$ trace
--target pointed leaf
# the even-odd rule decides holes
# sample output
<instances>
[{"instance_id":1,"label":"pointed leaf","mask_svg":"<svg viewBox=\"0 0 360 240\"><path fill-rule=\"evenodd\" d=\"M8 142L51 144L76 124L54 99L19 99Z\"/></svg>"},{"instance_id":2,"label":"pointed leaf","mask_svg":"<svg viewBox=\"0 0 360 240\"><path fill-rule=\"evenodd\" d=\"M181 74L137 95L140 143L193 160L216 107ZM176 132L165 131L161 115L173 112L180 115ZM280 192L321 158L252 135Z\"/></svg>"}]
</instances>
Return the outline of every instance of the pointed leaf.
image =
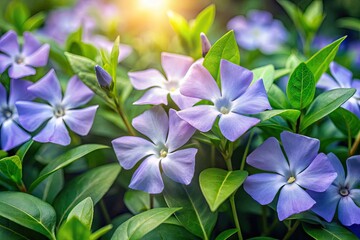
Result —
<instances>
[{"instance_id":1,"label":"pointed leaf","mask_svg":"<svg viewBox=\"0 0 360 240\"><path fill-rule=\"evenodd\" d=\"M57 240L68 240L81 239L88 240L90 237L91 231L76 217L74 217L64 223L60 228L57 235Z\"/></svg>"},{"instance_id":2,"label":"pointed leaf","mask_svg":"<svg viewBox=\"0 0 360 240\"><path fill-rule=\"evenodd\" d=\"M360 131L360 119L353 113L345 109L340 107L329 115L331 117L330 118L337 128L345 134L351 137L356 137L358 132Z\"/></svg>"},{"instance_id":3,"label":"pointed leaf","mask_svg":"<svg viewBox=\"0 0 360 240\"><path fill-rule=\"evenodd\" d=\"M20 159L16 154L15 156L7 157L0 159L0 172L6 176L7 178L11 179L14 183L18 184L18 185L22 183L22 163Z\"/></svg>"},{"instance_id":4,"label":"pointed leaf","mask_svg":"<svg viewBox=\"0 0 360 240\"><path fill-rule=\"evenodd\" d=\"M68 222L72 217L76 217L90 230L92 225L94 210L93 202L91 198L89 197L79 203L72 209L67 218Z\"/></svg>"},{"instance_id":5,"label":"pointed leaf","mask_svg":"<svg viewBox=\"0 0 360 240\"><path fill-rule=\"evenodd\" d=\"M269 90L274 81L275 71L274 66L272 65L267 65L265 66L253 69L252 71L254 75L253 78L253 83L258 80L262 78L266 91L270 91Z\"/></svg>"},{"instance_id":6,"label":"pointed leaf","mask_svg":"<svg viewBox=\"0 0 360 240\"><path fill-rule=\"evenodd\" d=\"M317 240L326 240L330 239L337 240L354 240L358 239L356 236L345 228L335 223L325 223L325 227L317 226L319 225L307 224L303 224L303 228L307 234Z\"/></svg>"}]
</instances>

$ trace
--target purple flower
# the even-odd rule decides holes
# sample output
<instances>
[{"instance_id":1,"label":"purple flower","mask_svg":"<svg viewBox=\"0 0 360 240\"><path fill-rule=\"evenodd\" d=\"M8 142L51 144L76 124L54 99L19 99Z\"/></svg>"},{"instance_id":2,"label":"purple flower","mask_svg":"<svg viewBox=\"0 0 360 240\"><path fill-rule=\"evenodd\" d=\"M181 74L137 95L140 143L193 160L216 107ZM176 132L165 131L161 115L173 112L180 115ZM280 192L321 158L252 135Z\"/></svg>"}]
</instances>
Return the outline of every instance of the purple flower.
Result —
<instances>
[{"instance_id":1,"label":"purple flower","mask_svg":"<svg viewBox=\"0 0 360 240\"><path fill-rule=\"evenodd\" d=\"M169 118L161 106L156 106L133 119L132 124L136 130L148 137L151 141L138 137L131 136L118 138L112 141L113 147L121 166L126 169L131 169L142 159L144 159L134 174L131 180L129 188L140 190L154 194L162 192L164 186L160 169L161 168L163 173L173 180L183 184L189 184L194 174L195 156L198 150L194 148L188 148L179 150L191 137L196 130L179 118L174 109L169 110Z\"/></svg>"},{"instance_id":2,"label":"purple flower","mask_svg":"<svg viewBox=\"0 0 360 240\"><path fill-rule=\"evenodd\" d=\"M181 110L192 106L200 100L184 96L183 96L179 90L184 78L193 62L191 57L176 54L166 53L162 53L161 58L162 67L166 75L167 79L156 69L150 69L142 71L134 72L129 73L130 80L135 89L142 90L149 89L141 98L134 103L138 105L147 104L153 104L155 105L162 104L168 105L167 97L169 93L171 97Z\"/></svg>"},{"instance_id":3,"label":"purple flower","mask_svg":"<svg viewBox=\"0 0 360 240\"><path fill-rule=\"evenodd\" d=\"M46 65L48 61L49 49L50 49L48 44L41 45L30 33L24 32L24 43L21 49L17 38L17 34L13 31L9 31L1 37L0 42L0 74L3 73L10 65L9 72L9 76L14 79L21 78L27 76L34 75L36 72L34 68L37 67L41 67Z\"/></svg>"},{"instance_id":4,"label":"purple flower","mask_svg":"<svg viewBox=\"0 0 360 240\"><path fill-rule=\"evenodd\" d=\"M178 113L179 116L197 129L203 132L209 131L212 127L217 117L220 115L219 126L222 133L229 141L234 141L253 126L261 121L256 118L246 116L243 114L255 114L267 109L271 108L269 104L263 82L262 80L258 80L250 86L254 75L251 71L222 59L220 65L221 91L215 81L206 68L199 64L194 64L189 71L180 90L183 95L195 98L205 99L211 101L214 105L200 105L185 109Z\"/></svg>"},{"instance_id":5,"label":"purple flower","mask_svg":"<svg viewBox=\"0 0 360 240\"><path fill-rule=\"evenodd\" d=\"M350 43L348 51L351 56L353 60L353 66L356 67L360 66L360 41Z\"/></svg>"},{"instance_id":6,"label":"purple flower","mask_svg":"<svg viewBox=\"0 0 360 240\"><path fill-rule=\"evenodd\" d=\"M355 94L346 102L341 106L344 108L352 112L360 118L360 79L352 79L353 75L349 70L334 62L330 63L330 71L333 77L325 73L321 77L316 87L322 88L328 90L339 88L355 88L356 90Z\"/></svg>"},{"instance_id":7,"label":"purple flower","mask_svg":"<svg viewBox=\"0 0 360 240\"><path fill-rule=\"evenodd\" d=\"M2 84L0 84L0 117L1 149L7 151L25 142L31 138L29 134L22 129L19 125L17 109L15 103L20 100L30 100L33 98L26 89L32 84L31 82L17 79L12 79L10 85L10 91L9 98L7 98L6 90Z\"/></svg>"},{"instance_id":8,"label":"purple flower","mask_svg":"<svg viewBox=\"0 0 360 240\"><path fill-rule=\"evenodd\" d=\"M247 157L247 163L252 166L262 170L272 172L270 173L262 173L249 176L244 183L244 188L247 193L258 202L263 205L271 203L279 190L280 192L277 207L278 216L281 221L294 214L308 210L316 203L303 188L317 192L324 192L331 184L337 175L326 155L318 152L320 145L319 140L296 134L284 131L280 135L282 143L286 156L285 157L277 140L273 137L268 139Z\"/></svg>"},{"instance_id":9,"label":"purple flower","mask_svg":"<svg viewBox=\"0 0 360 240\"><path fill-rule=\"evenodd\" d=\"M281 46L287 39L287 33L282 23L277 20L273 20L271 13L264 11L253 10L249 12L247 20L244 16L237 16L231 19L227 25L228 29L233 29L235 33L236 39L239 45L245 49L249 50L253 50L258 49L264 53L270 54L279 50Z\"/></svg>"},{"instance_id":10,"label":"purple flower","mask_svg":"<svg viewBox=\"0 0 360 240\"><path fill-rule=\"evenodd\" d=\"M40 127L45 122L49 120L46 125L33 139L39 142L50 142L62 145L66 145L70 144L71 140L66 126L76 133L83 136L88 134L91 128L95 115L98 106L93 106L81 109L76 108L87 103L93 96L92 91L87 87L75 76L70 79L63 99L62 94L61 87L54 70L50 70L48 74L27 89L28 91L35 96L48 102L49 104L35 102L19 101L16 104L19 114L19 120L22 126L29 131L34 131Z\"/></svg>"},{"instance_id":11,"label":"purple flower","mask_svg":"<svg viewBox=\"0 0 360 240\"><path fill-rule=\"evenodd\" d=\"M347 177L345 177L345 171L339 159L333 154L328 154L328 158L337 173L337 177L335 180L325 192L319 193L311 191L307 191L316 202L312 209L316 213L329 222L333 219L337 207L338 209L338 218L343 225L348 226L355 224L360 224L360 189L355 188L359 187L360 179L360 156L355 156L351 157L346 161L347 167Z\"/></svg>"},{"instance_id":12,"label":"purple flower","mask_svg":"<svg viewBox=\"0 0 360 240\"><path fill-rule=\"evenodd\" d=\"M112 78L108 72L107 72L101 67L97 65L95 67L95 71L99 85L104 88L109 89L112 83Z\"/></svg>"}]
</instances>

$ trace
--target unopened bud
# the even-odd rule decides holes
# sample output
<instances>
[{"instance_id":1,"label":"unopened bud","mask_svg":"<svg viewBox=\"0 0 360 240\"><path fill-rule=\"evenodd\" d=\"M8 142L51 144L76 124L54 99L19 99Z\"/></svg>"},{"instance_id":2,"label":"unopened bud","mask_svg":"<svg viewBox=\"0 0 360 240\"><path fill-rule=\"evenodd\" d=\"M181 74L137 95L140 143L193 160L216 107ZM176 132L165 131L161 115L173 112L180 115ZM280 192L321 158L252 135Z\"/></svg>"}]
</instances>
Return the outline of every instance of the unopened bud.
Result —
<instances>
[{"instance_id":1,"label":"unopened bud","mask_svg":"<svg viewBox=\"0 0 360 240\"><path fill-rule=\"evenodd\" d=\"M202 32L200 35L202 48L202 55L204 58L209 51L211 47L211 44L206 35Z\"/></svg>"},{"instance_id":2,"label":"unopened bud","mask_svg":"<svg viewBox=\"0 0 360 240\"><path fill-rule=\"evenodd\" d=\"M104 69L97 65L95 66L95 70L97 78L99 85L103 88L109 89L111 85L112 81L112 78L109 73L104 70Z\"/></svg>"}]
</instances>

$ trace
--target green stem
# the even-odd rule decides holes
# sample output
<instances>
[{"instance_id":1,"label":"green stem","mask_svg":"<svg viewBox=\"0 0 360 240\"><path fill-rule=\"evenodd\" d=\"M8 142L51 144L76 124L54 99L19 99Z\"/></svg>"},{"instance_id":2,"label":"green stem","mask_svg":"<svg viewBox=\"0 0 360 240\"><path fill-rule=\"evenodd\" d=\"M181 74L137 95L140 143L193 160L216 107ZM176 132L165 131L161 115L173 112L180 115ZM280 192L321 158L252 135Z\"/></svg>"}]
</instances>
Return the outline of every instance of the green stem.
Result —
<instances>
[{"instance_id":1,"label":"green stem","mask_svg":"<svg viewBox=\"0 0 360 240\"><path fill-rule=\"evenodd\" d=\"M236 228L237 228L237 232L239 240L243 240L240 224L238 218L235 202L235 193L230 196L230 202L233 216Z\"/></svg>"},{"instance_id":2,"label":"green stem","mask_svg":"<svg viewBox=\"0 0 360 240\"><path fill-rule=\"evenodd\" d=\"M350 150L349 155L350 156L355 155L357 149L360 143L360 130Z\"/></svg>"},{"instance_id":3,"label":"green stem","mask_svg":"<svg viewBox=\"0 0 360 240\"><path fill-rule=\"evenodd\" d=\"M116 111L120 116L124 123L130 135L135 136L136 136L136 134L133 128L127 118L122 108L117 99L114 99L114 102L116 106Z\"/></svg>"},{"instance_id":4,"label":"green stem","mask_svg":"<svg viewBox=\"0 0 360 240\"><path fill-rule=\"evenodd\" d=\"M22 192L26 193L27 191L26 186L25 186L23 181L22 180L20 184L17 184L18 189Z\"/></svg>"},{"instance_id":5,"label":"green stem","mask_svg":"<svg viewBox=\"0 0 360 240\"><path fill-rule=\"evenodd\" d=\"M149 194L150 200L149 204L150 202L150 209L153 209L154 207L154 195L153 194Z\"/></svg>"},{"instance_id":6,"label":"green stem","mask_svg":"<svg viewBox=\"0 0 360 240\"><path fill-rule=\"evenodd\" d=\"M267 219L267 206L262 206L262 219L263 231L265 234L268 230Z\"/></svg>"},{"instance_id":7,"label":"green stem","mask_svg":"<svg viewBox=\"0 0 360 240\"><path fill-rule=\"evenodd\" d=\"M106 222L108 223L106 224L111 224L111 219L107 210L104 202L102 198L100 201L100 207Z\"/></svg>"},{"instance_id":8,"label":"green stem","mask_svg":"<svg viewBox=\"0 0 360 240\"><path fill-rule=\"evenodd\" d=\"M248 142L245 149L242 159L241 163L240 170L244 170L246 158L248 154L249 149L254 133L254 131L251 131Z\"/></svg>"},{"instance_id":9,"label":"green stem","mask_svg":"<svg viewBox=\"0 0 360 240\"><path fill-rule=\"evenodd\" d=\"M285 240L289 239L296 230L300 223L301 222L297 220L293 226L289 228L288 232L286 234L283 239L284 240Z\"/></svg>"},{"instance_id":10,"label":"green stem","mask_svg":"<svg viewBox=\"0 0 360 240\"><path fill-rule=\"evenodd\" d=\"M274 221L273 222L270 226L271 227L268 227L267 231L263 232L265 233L261 235L263 236L266 236L270 234L275 228L279 222L279 220L275 217Z\"/></svg>"},{"instance_id":11,"label":"green stem","mask_svg":"<svg viewBox=\"0 0 360 240\"><path fill-rule=\"evenodd\" d=\"M211 167L215 167L216 162L215 159L216 149L214 145L211 145Z\"/></svg>"}]
</instances>

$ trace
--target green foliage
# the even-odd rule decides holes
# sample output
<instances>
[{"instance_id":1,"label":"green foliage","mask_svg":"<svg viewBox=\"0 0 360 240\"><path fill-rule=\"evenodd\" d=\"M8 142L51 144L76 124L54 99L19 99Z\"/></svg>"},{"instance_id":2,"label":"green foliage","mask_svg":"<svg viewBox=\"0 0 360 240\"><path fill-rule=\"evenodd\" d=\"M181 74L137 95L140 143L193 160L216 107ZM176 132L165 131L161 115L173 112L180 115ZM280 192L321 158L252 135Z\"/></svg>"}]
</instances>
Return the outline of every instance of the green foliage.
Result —
<instances>
[{"instance_id":1,"label":"green foliage","mask_svg":"<svg viewBox=\"0 0 360 240\"><path fill-rule=\"evenodd\" d=\"M323 227L316 225L307 224L303 224L303 228L307 234L314 238L316 240L326 240L330 239L339 240L354 240L358 239L356 236L345 228L335 223L325 223L325 227Z\"/></svg>"},{"instance_id":2,"label":"green foliage","mask_svg":"<svg viewBox=\"0 0 360 240\"><path fill-rule=\"evenodd\" d=\"M351 138L352 137L356 137L360 130L360 120L356 115L349 111L345 109L340 107L329 115L332 121L338 129L342 131L343 133Z\"/></svg>"},{"instance_id":3,"label":"green foliage","mask_svg":"<svg viewBox=\"0 0 360 240\"><path fill-rule=\"evenodd\" d=\"M252 71L254 75L253 76L253 83L258 80L261 79L262 79L266 90L268 92L274 81L275 74L275 70L274 66L270 64L265 66L253 69Z\"/></svg>"},{"instance_id":4,"label":"green foliage","mask_svg":"<svg viewBox=\"0 0 360 240\"><path fill-rule=\"evenodd\" d=\"M130 189L127 191L126 192L124 198L124 203L131 213L136 214L150 209L150 195L147 193L142 191L138 191Z\"/></svg>"},{"instance_id":5,"label":"green foliage","mask_svg":"<svg viewBox=\"0 0 360 240\"><path fill-rule=\"evenodd\" d=\"M74 217L64 223L60 228L57 235L57 239L60 240L66 240L83 239L85 240L90 239L91 232L90 231L77 217Z\"/></svg>"},{"instance_id":6,"label":"green foliage","mask_svg":"<svg viewBox=\"0 0 360 240\"><path fill-rule=\"evenodd\" d=\"M22 164L19 157L17 156L10 156L12 157L7 157L0 159L0 171L3 175L12 180L15 184L20 185L22 184Z\"/></svg>"},{"instance_id":7,"label":"green foliage","mask_svg":"<svg viewBox=\"0 0 360 240\"><path fill-rule=\"evenodd\" d=\"M288 120L292 122L296 122L301 113L299 110L291 109L284 109L280 110L271 110L265 111L257 115L257 117L261 119L261 121L266 121L274 117L279 116L283 117L283 118Z\"/></svg>"},{"instance_id":8,"label":"green foliage","mask_svg":"<svg viewBox=\"0 0 360 240\"><path fill-rule=\"evenodd\" d=\"M340 27L349 29L354 30L360 32L360 20L356 18L346 17L347 18L342 18L338 20L338 24Z\"/></svg>"},{"instance_id":9,"label":"green foliage","mask_svg":"<svg viewBox=\"0 0 360 240\"><path fill-rule=\"evenodd\" d=\"M82 224L90 230L91 228L93 219L94 211L93 201L92 201L91 197L88 197L86 198L75 206L70 212L67 218L67 221L69 221L73 218L77 218Z\"/></svg>"},{"instance_id":10,"label":"green foliage","mask_svg":"<svg viewBox=\"0 0 360 240\"><path fill-rule=\"evenodd\" d=\"M224 231L219 234L215 239L216 240L224 240L228 239L237 233L237 229L228 229Z\"/></svg>"}]
</instances>

